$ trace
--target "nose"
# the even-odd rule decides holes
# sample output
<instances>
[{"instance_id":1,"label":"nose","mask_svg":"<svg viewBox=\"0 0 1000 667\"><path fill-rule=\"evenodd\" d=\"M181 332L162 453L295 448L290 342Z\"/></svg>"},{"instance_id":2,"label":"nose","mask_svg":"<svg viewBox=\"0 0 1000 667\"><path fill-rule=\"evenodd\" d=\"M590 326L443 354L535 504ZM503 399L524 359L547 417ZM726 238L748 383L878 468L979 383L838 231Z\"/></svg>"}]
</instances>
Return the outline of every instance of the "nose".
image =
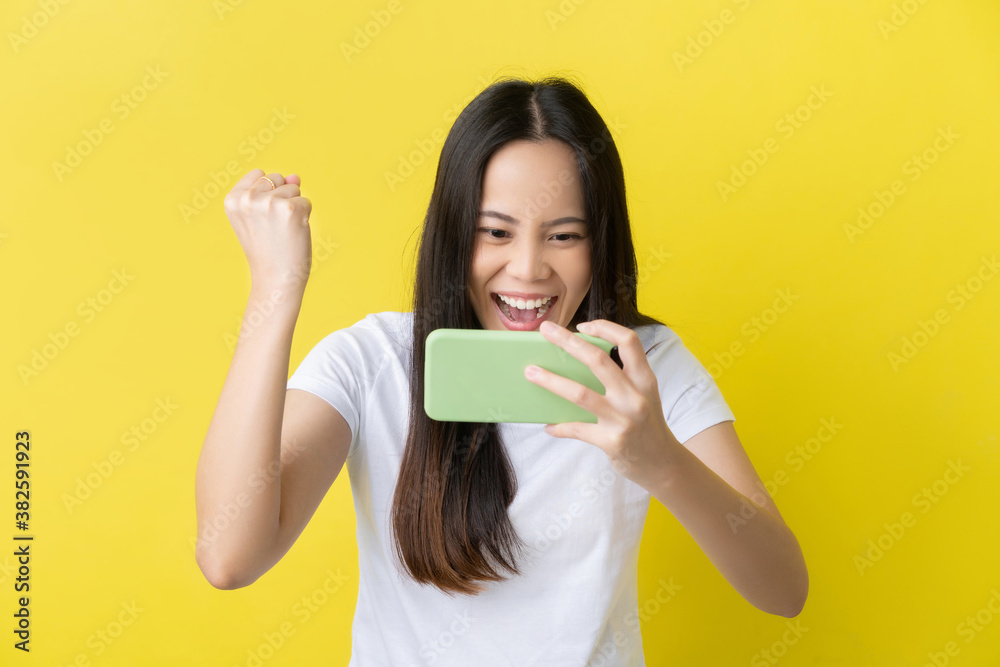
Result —
<instances>
[{"instance_id":1,"label":"nose","mask_svg":"<svg viewBox=\"0 0 1000 667\"><path fill-rule=\"evenodd\" d=\"M516 243L510 244L511 251L507 263L507 274L525 284L548 278L551 274L551 268L542 245L531 239L525 238L526 234Z\"/></svg>"}]
</instances>

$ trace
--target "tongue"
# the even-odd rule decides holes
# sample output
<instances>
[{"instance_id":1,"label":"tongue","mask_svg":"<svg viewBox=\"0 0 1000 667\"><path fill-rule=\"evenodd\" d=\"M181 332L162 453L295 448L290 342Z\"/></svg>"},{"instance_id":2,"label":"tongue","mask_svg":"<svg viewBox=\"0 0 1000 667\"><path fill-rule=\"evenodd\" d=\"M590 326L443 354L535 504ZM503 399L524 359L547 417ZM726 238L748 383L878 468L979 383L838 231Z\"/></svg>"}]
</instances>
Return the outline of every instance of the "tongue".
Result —
<instances>
[{"instance_id":1,"label":"tongue","mask_svg":"<svg viewBox=\"0 0 1000 667\"><path fill-rule=\"evenodd\" d=\"M520 323L530 322L536 319L538 308L526 309L521 309L514 307L510 307L509 309L513 317L513 320Z\"/></svg>"}]
</instances>

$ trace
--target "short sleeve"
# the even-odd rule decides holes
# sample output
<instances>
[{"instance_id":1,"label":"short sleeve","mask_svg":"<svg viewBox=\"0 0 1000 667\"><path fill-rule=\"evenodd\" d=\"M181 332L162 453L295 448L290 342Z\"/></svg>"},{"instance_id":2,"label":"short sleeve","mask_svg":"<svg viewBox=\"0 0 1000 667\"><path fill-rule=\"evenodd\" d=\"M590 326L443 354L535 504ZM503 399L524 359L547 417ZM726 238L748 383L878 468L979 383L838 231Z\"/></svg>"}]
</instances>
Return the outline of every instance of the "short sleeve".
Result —
<instances>
[{"instance_id":1,"label":"short sleeve","mask_svg":"<svg viewBox=\"0 0 1000 667\"><path fill-rule=\"evenodd\" d=\"M349 425L352 435L349 456L354 453L359 441L359 430L369 386L377 372L370 364L371 324L370 315L349 327L330 333L316 344L306 355L288 380L286 388L304 390L322 398L337 410Z\"/></svg>"},{"instance_id":2,"label":"short sleeve","mask_svg":"<svg viewBox=\"0 0 1000 667\"><path fill-rule=\"evenodd\" d=\"M735 421L735 417L714 380L702 364L684 345L680 338L670 328L654 324L652 348L647 350L647 359L657 378L667 427L682 445L686 440L712 425L725 421Z\"/></svg>"}]
</instances>

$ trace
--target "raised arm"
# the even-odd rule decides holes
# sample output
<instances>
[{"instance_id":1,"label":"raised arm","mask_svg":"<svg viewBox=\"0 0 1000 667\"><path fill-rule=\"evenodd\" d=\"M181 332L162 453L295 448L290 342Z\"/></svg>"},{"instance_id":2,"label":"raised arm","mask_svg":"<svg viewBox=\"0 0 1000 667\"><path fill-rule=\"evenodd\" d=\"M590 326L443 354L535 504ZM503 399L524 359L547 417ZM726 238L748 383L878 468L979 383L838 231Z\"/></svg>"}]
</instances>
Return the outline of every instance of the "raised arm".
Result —
<instances>
[{"instance_id":1,"label":"raised arm","mask_svg":"<svg viewBox=\"0 0 1000 667\"><path fill-rule=\"evenodd\" d=\"M249 585L275 564L292 546L344 464L351 435L347 423L331 405L307 392L286 389L292 337L307 280L311 258L308 219L312 204L300 195L298 178L269 174L266 179L258 168L245 175L225 198L226 212L249 261L252 284L238 342L201 450L195 479L198 537L195 559L211 585L226 589Z\"/></svg>"}]
</instances>

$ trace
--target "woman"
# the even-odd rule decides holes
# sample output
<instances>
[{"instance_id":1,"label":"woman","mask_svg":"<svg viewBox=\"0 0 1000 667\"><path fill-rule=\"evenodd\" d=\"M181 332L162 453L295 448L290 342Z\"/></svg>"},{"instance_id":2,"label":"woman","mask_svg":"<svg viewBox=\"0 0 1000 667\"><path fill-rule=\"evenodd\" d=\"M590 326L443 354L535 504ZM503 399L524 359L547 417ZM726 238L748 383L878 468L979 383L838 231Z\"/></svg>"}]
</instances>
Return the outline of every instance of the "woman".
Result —
<instances>
[{"instance_id":1,"label":"woman","mask_svg":"<svg viewBox=\"0 0 1000 667\"><path fill-rule=\"evenodd\" d=\"M419 249L412 312L376 312L320 340L286 382L292 334L309 272L309 201L300 195L300 178L253 170L226 197L226 210L251 266L252 287L241 336L202 450L198 468L199 566L213 586L226 589L250 585L289 550L346 462L358 519L360 581L350 665L644 664L639 626L636 571L639 541L652 496L671 510L738 593L766 612L795 617L804 604L809 584L802 553L750 462L733 428L734 417L709 374L666 325L637 311L637 266L628 217L622 165L607 126L582 92L563 78L538 81L501 80L486 88L461 112L444 143ZM424 341L432 329L443 328L535 330L591 367L607 390L603 396L545 370L525 377L597 415L598 423L533 424L437 422L423 412ZM584 329L619 346L622 367L571 332ZM240 511L223 523L218 520L234 500Z\"/></svg>"}]
</instances>

